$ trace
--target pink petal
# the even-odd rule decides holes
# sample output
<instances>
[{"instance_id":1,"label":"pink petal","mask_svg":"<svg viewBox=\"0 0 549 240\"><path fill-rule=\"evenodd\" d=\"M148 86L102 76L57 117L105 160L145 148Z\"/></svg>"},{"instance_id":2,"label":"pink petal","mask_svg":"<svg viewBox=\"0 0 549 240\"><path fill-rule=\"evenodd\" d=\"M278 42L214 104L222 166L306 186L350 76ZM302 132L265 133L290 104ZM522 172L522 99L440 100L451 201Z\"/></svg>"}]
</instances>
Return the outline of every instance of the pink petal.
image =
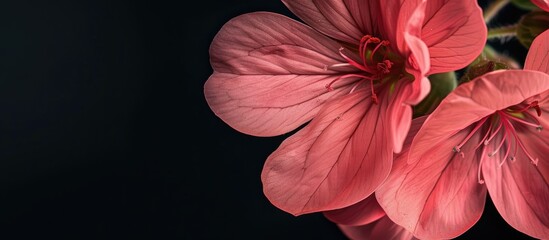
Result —
<instances>
[{"instance_id":1,"label":"pink petal","mask_svg":"<svg viewBox=\"0 0 549 240\"><path fill-rule=\"evenodd\" d=\"M241 15L232 19L224 25L215 37L210 47L211 64L216 72L229 73L244 75L279 75L302 74L316 74L323 75L334 74L333 70L328 72L327 67L336 64L346 62L339 54L340 44L315 31L309 27L285 16L273 13L263 12L258 12Z\"/></svg>"},{"instance_id":2,"label":"pink petal","mask_svg":"<svg viewBox=\"0 0 549 240\"><path fill-rule=\"evenodd\" d=\"M409 19L403 35L404 39L404 44L401 48L408 52L408 60L405 67L407 72L413 75L414 80L411 86L411 92L409 92L404 100L408 104L413 105L417 104L426 97L430 90L430 84L428 80L425 76L429 70L430 66L428 47L425 44L419 37L421 35L420 30L421 26L420 25L423 20L423 15L422 13L426 5L423 1L416 9Z\"/></svg>"},{"instance_id":3,"label":"pink petal","mask_svg":"<svg viewBox=\"0 0 549 240\"><path fill-rule=\"evenodd\" d=\"M324 215L330 220L336 223L345 225L350 226L356 226L368 224L379 219L386 214L378 203L374 195L370 195L369 197L355 204L345 208L324 212ZM423 116L412 120L410 131L406 140L404 144L409 145L415 135L422 125L426 118L427 117Z\"/></svg>"},{"instance_id":4,"label":"pink petal","mask_svg":"<svg viewBox=\"0 0 549 240\"><path fill-rule=\"evenodd\" d=\"M415 105L422 101L426 97L430 90L430 82L425 76L430 67L428 50L423 41L415 36L405 33L405 39L406 47L410 52L407 63L405 67L407 72L413 75L414 78L412 83L407 86L406 94L402 94L402 102L409 105Z\"/></svg>"},{"instance_id":5,"label":"pink petal","mask_svg":"<svg viewBox=\"0 0 549 240\"><path fill-rule=\"evenodd\" d=\"M388 115L389 125L389 129L390 131L389 136L391 140L394 147L394 152L398 154L401 150L405 139L408 133L412 119L412 110L410 105L406 104L405 101L412 91L411 84L396 84L395 92L392 96L391 102L387 111Z\"/></svg>"},{"instance_id":6,"label":"pink petal","mask_svg":"<svg viewBox=\"0 0 549 240\"><path fill-rule=\"evenodd\" d=\"M396 93L388 112L391 126L390 130L395 153L401 152L402 144L408 131L412 114L412 110L411 106L419 103L428 93L430 89L430 84L425 75L430 67L428 50L423 41L419 38L420 34L421 24L423 21L423 13L425 5L424 1L419 2L407 1L402 7L399 13L399 21L404 20L401 25L396 26L399 32L403 30L403 34L396 34L399 50L403 55L408 57L405 68L407 72L413 75L412 84L403 84L401 90L397 87L400 91L395 91ZM386 1L389 6L391 1ZM411 3L419 5L410 5Z\"/></svg>"},{"instance_id":7,"label":"pink petal","mask_svg":"<svg viewBox=\"0 0 549 240\"><path fill-rule=\"evenodd\" d=\"M363 200L355 204L345 208L328 211L324 212L325 217L333 222L349 226L358 226L368 224L373 222L379 219L385 215L385 213L378 203L374 195L370 195L370 196Z\"/></svg>"},{"instance_id":8,"label":"pink petal","mask_svg":"<svg viewBox=\"0 0 549 240\"><path fill-rule=\"evenodd\" d=\"M549 12L549 1L547 0L531 0L532 4L533 3L543 10Z\"/></svg>"},{"instance_id":9,"label":"pink petal","mask_svg":"<svg viewBox=\"0 0 549 240\"><path fill-rule=\"evenodd\" d=\"M485 194L485 189L478 182L478 164L481 155L480 151L472 150L480 141L479 133L475 134L461 149L460 154L454 154L452 150L455 146L460 145L471 129L472 124L495 111L509 107L549 89L549 76L541 72L517 70L508 70L489 73L457 88L445 98L434 112L429 115L413 140L408 154L404 151L395 162L392 173L376 193L379 202L391 219L414 233L416 237L439 238L450 238L460 235L476 222L482 211ZM399 159L408 156L408 165ZM462 152L464 157L459 156Z\"/></svg>"},{"instance_id":10,"label":"pink petal","mask_svg":"<svg viewBox=\"0 0 549 240\"><path fill-rule=\"evenodd\" d=\"M412 233L391 221L388 217L384 217L379 220L373 223L367 225L359 226L348 226L339 224L338 226L343 233L350 239L355 240L373 239L396 240L409 240L416 239L412 234Z\"/></svg>"},{"instance_id":11,"label":"pink petal","mask_svg":"<svg viewBox=\"0 0 549 240\"><path fill-rule=\"evenodd\" d=\"M549 239L549 164L546 157L549 150L549 134L545 129L541 132L531 129L521 129L517 133L530 154L539 159L537 166L531 163L527 156L519 150L515 161L506 160L501 166L499 166L502 161L502 154L496 154L493 158L486 157L483 161L483 172L488 190L494 204L504 219L512 226L516 229L535 238L544 239ZM547 124L547 115L543 116L546 120Z\"/></svg>"},{"instance_id":12,"label":"pink petal","mask_svg":"<svg viewBox=\"0 0 549 240\"><path fill-rule=\"evenodd\" d=\"M354 204L367 197L379 186L389 173L392 165L392 148L386 137L385 115L384 111L387 107L387 93L379 92L380 104L373 104L366 89L362 89L330 102L323 108L310 124L284 141L281 145L267 160L263 170L262 177L265 194L272 204L287 212L297 215L314 212L338 209Z\"/></svg>"},{"instance_id":13,"label":"pink petal","mask_svg":"<svg viewBox=\"0 0 549 240\"><path fill-rule=\"evenodd\" d=\"M283 0L284 3L292 12L306 23L315 29L335 39L350 43L358 43L364 34L361 30L363 28L357 24L348 9L349 9L343 1L329 1L307 0ZM367 8L365 11L369 11Z\"/></svg>"},{"instance_id":14,"label":"pink petal","mask_svg":"<svg viewBox=\"0 0 549 240\"><path fill-rule=\"evenodd\" d=\"M214 73L205 84L205 97L210 107L216 115L236 130L247 134L259 136L273 136L288 132L300 126L315 116L323 104L331 97L338 94L348 94L348 88L336 88L332 91L327 91L325 86L338 76L306 75L238 75L222 73Z\"/></svg>"},{"instance_id":15,"label":"pink petal","mask_svg":"<svg viewBox=\"0 0 549 240\"><path fill-rule=\"evenodd\" d=\"M416 239L411 232L400 226L391 221L389 217L386 216L376 222L369 239L379 239L402 240L409 240Z\"/></svg>"},{"instance_id":16,"label":"pink petal","mask_svg":"<svg viewBox=\"0 0 549 240\"><path fill-rule=\"evenodd\" d=\"M426 4L421 4L416 10L415 14L411 17L409 22L405 29L403 34L404 42L402 47L401 45L401 49L406 49L406 52L408 52L408 61L406 65L406 71L414 75L416 80L426 75L430 68L430 61L429 50L427 46L420 37L421 36L420 29L420 24L422 20L422 14L417 12L421 12Z\"/></svg>"},{"instance_id":17,"label":"pink petal","mask_svg":"<svg viewBox=\"0 0 549 240\"><path fill-rule=\"evenodd\" d=\"M486 192L486 188L477 182L478 162L480 154L473 150L480 138L477 133L470 141L476 144L466 144L462 149L463 156L452 151L453 146L459 144L467 135L470 128L447 138L439 144L433 144L421 158L412 165L408 165L405 159L408 154L404 152L395 160L393 169L390 175L383 185L376 192L376 197L389 218L409 231L413 232L416 237L428 239L441 239L458 237L476 223L482 214ZM419 132L414 141L429 142L428 138L418 138ZM432 115L425 122L423 126L428 125ZM403 151L415 151L411 148Z\"/></svg>"},{"instance_id":18,"label":"pink petal","mask_svg":"<svg viewBox=\"0 0 549 240\"><path fill-rule=\"evenodd\" d=\"M345 4L350 12L362 33L365 34L375 35L378 31L379 28L378 23L381 22L381 14L382 14L379 1L373 1L351 0L344 0Z\"/></svg>"},{"instance_id":19,"label":"pink petal","mask_svg":"<svg viewBox=\"0 0 549 240\"><path fill-rule=\"evenodd\" d=\"M391 42L392 46L396 48L403 56L407 56L409 51L405 45L404 40L404 34L407 33L419 37L420 31L420 24L423 20L424 16L424 5L425 0L402 0L400 1L380 1L381 9L383 10L382 25L383 26L380 30L383 37Z\"/></svg>"},{"instance_id":20,"label":"pink petal","mask_svg":"<svg viewBox=\"0 0 549 240\"><path fill-rule=\"evenodd\" d=\"M374 225L375 224L371 224L359 226L351 226L339 224L337 224L337 225L342 232L343 232L345 236L351 240L361 240L372 239L371 237L371 233L373 229Z\"/></svg>"},{"instance_id":21,"label":"pink petal","mask_svg":"<svg viewBox=\"0 0 549 240\"><path fill-rule=\"evenodd\" d=\"M230 126L244 133L261 136L271 136L289 132L310 120L318 111L326 99L345 90L340 88L330 92L327 91L325 86L339 76L335 71L326 68L331 65L344 62L338 52L339 44L325 37L314 30L284 16L270 13L251 13L232 19L219 31L210 48L210 53L214 74L209 78L204 87L204 94L211 109Z\"/></svg>"},{"instance_id":22,"label":"pink petal","mask_svg":"<svg viewBox=\"0 0 549 240\"><path fill-rule=\"evenodd\" d=\"M431 59L431 68L429 74L445 72L457 70L466 66L476 58L481 53L486 42L487 34L486 24L484 22L481 9L478 5L476 1L450 0L429 0L427 3L426 14L422 29L421 38L428 46Z\"/></svg>"},{"instance_id":23,"label":"pink petal","mask_svg":"<svg viewBox=\"0 0 549 240\"><path fill-rule=\"evenodd\" d=\"M524 69L541 71L549 74L549 30L546 30L535 38L531 45L531 46L526 57Z\"/></svg>"},{"instance_id":24,"label":"pink petal","mask_svg":"<svg viewBox=\"0 0 549 240\"><path fill-rule=\"evenodd\" d=\"M413 151L409 153L408 162L411 163L417 160L433 146L438 144L445 140L459 131L496 111L515 105L530 97L549 90L549 81L546 74L534 71L518 70L507 70L505 71L497 71L486 74L468 83L459 86L445 98L430 116L416 137L418 139L429 139L429 141L418 141L414 140L412 144Z\"/></svg>"}]
</instances>

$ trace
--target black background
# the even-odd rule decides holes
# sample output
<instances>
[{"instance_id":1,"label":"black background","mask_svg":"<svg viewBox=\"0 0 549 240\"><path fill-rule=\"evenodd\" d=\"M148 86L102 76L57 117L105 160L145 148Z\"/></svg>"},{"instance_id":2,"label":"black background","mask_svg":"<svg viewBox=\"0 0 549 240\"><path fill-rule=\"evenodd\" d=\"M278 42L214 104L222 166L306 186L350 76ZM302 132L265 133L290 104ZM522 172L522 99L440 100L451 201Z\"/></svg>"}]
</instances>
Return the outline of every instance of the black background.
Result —
<instances>
[{"instance_id":1,"label":"black background","mask_svg":"<svg viewBox=\"0 0 549 240\"><path fill-rule=\"evenodd\" d=\"M272 206L262 194L260 175L263 162L285 137L259 138L241 134L227 126L210 111L203 97L203 84L212 72L209 62L208 47L216 33L227 20L240 14L255 11L271 11L293 17L280 1L226 0L192 2L180 1L31 1L20 0L0 2L0 236L4 239L50 238L97 239L345 239L336 226L317 214L294 217ZM485 214L477 224L459 239L487 237L517 239L526 236L506 225L488 200ZM514 40L506 43L506 51L517 55L521 62L525 52ZM516 11L509 6L497 25L516 20Z\"/></svg>"}]
</instances>

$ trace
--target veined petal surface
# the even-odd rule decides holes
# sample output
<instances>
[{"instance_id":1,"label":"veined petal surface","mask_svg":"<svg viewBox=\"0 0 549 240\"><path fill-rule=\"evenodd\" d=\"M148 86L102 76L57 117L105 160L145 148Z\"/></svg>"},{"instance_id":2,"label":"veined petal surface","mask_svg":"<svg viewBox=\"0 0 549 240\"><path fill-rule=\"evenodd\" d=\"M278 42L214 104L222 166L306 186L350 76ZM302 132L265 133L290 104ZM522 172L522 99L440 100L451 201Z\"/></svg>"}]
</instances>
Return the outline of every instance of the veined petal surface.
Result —
<instances>
[{"instance_id":1,"label":"veined petal surface","mask_svg":"<svg viewBox=\"0 0 549 240\"><path fill-rule=\"evenodd\" d=\"M385 118L387 92L379 92L380 104L372 103L368 90L362 89L350 94L343 96L336 100L329 102L309 124L292 136L286 139L275 152L271 154L267 160L263 169L262 178L265 196L277 207L295 215L343 208L359 202L369 196L385 179L391 170L393 149L386 135L387 128Z\"/></svg>"},{"instance_id":2,"label":"veined petal surface","mask_svg":"<svg viewBox=\"0 0 549 240\"><path fill-rule=\"evenodd\" d=\"M279 14L260 12L242 15L231 20L217 34L210 48L211 60L214 72L205 84L204 91L207 102L215 114L235 129L248 134L259 136L272 136L286 133L298 127L311 119L325 102L334 95L350 90L340 86L333 91L327 91L325 86L344 73L328 69L328 66L344 62L338 52L340 45L305 25ZM336 84L343 85L350 79L344 79Z\"/></svg>"}]
</instances>

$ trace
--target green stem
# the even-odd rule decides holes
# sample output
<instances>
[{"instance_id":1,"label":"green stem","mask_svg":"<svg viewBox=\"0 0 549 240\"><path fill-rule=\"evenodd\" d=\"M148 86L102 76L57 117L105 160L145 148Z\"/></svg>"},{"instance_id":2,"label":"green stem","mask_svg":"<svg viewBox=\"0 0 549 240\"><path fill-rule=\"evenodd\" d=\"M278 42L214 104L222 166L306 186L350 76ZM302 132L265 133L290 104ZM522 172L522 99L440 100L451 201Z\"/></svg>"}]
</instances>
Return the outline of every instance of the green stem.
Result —
<instances>
[{"instance_id":1,"label":"green stem","mask_svg":"<svg viewBox=\"0 0 549 240\"><path fill-rule=\"evenodd\" d=\"M512 37L516 36L517 24L512 25L503 27L493 28L488 30L488 34L487 38L490 39L499 38Z\"/></svg>"},{"instance_id":2,"label":"green stem","mask_svg":"<svg viewBox=\"0 0 549 240\"><path fill-rule=\"evenodd\" d=\"M510 2L510 0L495 0L483 11L483 15L485 23L489 23L497 14L498 12Z\"/></svg>"}]
</instances>

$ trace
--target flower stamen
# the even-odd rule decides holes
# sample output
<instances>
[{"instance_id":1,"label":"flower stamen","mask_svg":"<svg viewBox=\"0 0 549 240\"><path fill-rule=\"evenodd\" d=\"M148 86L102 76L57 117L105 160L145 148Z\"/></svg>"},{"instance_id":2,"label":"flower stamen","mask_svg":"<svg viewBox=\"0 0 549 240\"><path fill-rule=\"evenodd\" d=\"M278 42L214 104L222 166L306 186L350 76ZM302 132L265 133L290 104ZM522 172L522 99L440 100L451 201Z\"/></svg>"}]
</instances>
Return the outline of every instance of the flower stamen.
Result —
<instances>
[{"instance_id":1,"label":"flower stamen","mask_svg":"<svg viewBox=\"0 0 549 240\"><path fill-rule=\"evenodd\" d=\"M382 81L386 75L391 73L394 63L387 58L388 54L388 50L386 47L390 45L390 42L386 40L381 40L378 38L370 35L366 35L361 38L357 50L359 56L351 55L346 48L342 47L339 50L339 54L348 62L344 64L335 64L338 66L352 66L361 72L357 73L352 73L343 75L336 78L326 85L327 90L332 92L334 83L344 78L355 77L363 80L360 80L353 85L349 93L353 92L366 80L370 81L370 88L372 101L376 104L380 102L376 93L377 84L382 82Z\"/></svg>"},{"instance_id":2,"label":"flower stamen","mask_svg":"<svg viewBox=\"0 0 549 240\"><path fill-rule=\"evenodd\" d=\"M347 78L354 77L362 79L371 80L369 81L373 81L376 80L372 78L364 75L359 74L355 74L351 73L352 74L347 74L340 76L333 80L325 86L329 92L333 90L332 85L336 82L342 79Z\"/></svg>"},{"instance_id":3,"label":"flower stamen","mask_svg":"<svg viewBox=\"0 0 549 240\"><path fill-rule=\"evenodd\" d=\"M454 146L453 151L456 152L456 153L461 151L461 147L475 134L486 121L487 119L487 117L484 118L478 122L477 123L474 128L464 139L461 143L456 146Z\"/></svg>"}]
</instances>

